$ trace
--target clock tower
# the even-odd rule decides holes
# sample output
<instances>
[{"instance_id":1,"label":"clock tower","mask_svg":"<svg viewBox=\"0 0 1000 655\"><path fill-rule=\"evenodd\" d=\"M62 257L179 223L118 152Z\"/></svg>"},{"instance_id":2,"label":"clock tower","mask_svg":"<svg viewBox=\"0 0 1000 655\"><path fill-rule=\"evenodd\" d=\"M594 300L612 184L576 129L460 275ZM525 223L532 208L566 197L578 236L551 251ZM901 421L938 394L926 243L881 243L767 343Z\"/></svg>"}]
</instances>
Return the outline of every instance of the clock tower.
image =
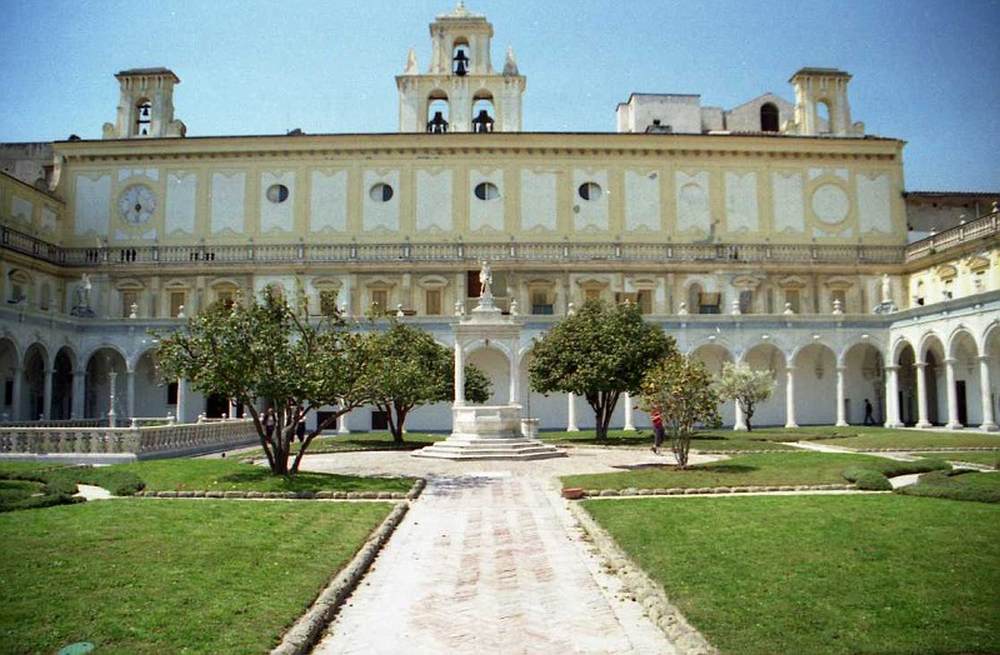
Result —
<instances>
[{"instance_id":1,"label":"clock tower","mask_svg":"<svg viewBox=\"0 0 1000 655\"><path fill-rule=\"evenodd\" d=\"M115 76L120 84L120 99L115 123L105 123L103 127L103 139L153 138L162 137L183 137L186 133L186 127L180 120L174 120L173 87L181 81L171 70L160 67L156 68L133 69L122 71Z\"/></svg>"},{"instance_id":2,"label":"clock tower","mask_svg":"<svg viewBox=\"0 0 1000 655\"><path fill-rule=\"evenodd\" d=\"M526 81L519 73L512 49L508 48L503 69L499 74L493 68L490 54L493 28L483 15L471 13L461 1L452 12L438 16L429 26L432 43L431 62L426 73L419 72L415 53L411 48L404 73L396 77L399 99L399 132L518 132L522 130L521 110Z\"/></svg>"}]
</instances>

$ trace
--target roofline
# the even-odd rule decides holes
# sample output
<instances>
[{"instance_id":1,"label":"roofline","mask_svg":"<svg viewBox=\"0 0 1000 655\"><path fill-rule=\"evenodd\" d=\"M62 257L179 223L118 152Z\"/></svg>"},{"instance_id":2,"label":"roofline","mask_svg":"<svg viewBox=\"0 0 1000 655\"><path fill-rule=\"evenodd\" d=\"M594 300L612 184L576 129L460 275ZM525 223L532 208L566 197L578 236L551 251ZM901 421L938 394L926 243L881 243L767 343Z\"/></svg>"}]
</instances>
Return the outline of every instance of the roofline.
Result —
<instances>
[{"instance_id":1,"label":"roofline","mask_svg":"<svg viewBox=\"0 0 1000 655\"><path fill-rule=\"evenodd\" d=\"M65 205L65 201L47 189L39 189L33 185L3 171L0 171L0 176L28 189L41 194L54 201L62 205Z\"/></svg>"},{"instance_id":2,"label":"roofline","mask_svg":"<svg viewBox=\"0 0 1000 655\"><path fill-rule=\"evenodd\" d=\"M968 197L981 197L1000 198L1000 191L988 192L990 191L904 191L904 197L909 197L913 196L920 197L945 197L949 196Z\"/></svg>"}]
</instances>

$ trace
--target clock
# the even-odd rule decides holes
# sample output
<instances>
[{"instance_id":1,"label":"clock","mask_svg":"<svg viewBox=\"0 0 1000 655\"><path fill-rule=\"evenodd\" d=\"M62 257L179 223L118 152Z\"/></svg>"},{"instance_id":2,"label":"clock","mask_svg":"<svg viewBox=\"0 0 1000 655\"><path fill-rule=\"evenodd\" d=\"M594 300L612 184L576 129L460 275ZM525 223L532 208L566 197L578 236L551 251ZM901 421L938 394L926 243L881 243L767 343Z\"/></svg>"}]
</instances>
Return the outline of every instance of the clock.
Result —
<instances>
[{"instance_id":1,"label":"clock","mask_svg":"<svg viewBox=\"0 0 1000 655\"><path fill-rule=\"evenodd\" d=\"M149 221L156 209L156 196L150 188L142 184L135 184L127 187L120 195L118 203L119 211L124 221L132 225L143 225Z\"/></svg>"}]
</instances>

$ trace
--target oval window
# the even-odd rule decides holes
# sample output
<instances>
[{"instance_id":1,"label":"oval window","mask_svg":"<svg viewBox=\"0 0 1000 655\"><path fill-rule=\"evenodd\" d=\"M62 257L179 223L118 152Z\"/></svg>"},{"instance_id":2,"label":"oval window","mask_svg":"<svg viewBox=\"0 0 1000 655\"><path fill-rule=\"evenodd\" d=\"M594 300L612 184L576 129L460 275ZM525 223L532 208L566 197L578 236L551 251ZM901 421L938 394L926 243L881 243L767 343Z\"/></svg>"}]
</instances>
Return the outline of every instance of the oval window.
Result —
<instances>
[{"instance_id":1,"label":"oval window","mask_svg":"<svg viewBox=\"0 0 1000 655\"><path fill-rule=\"evenodd\" d=\"M276 204L284 202L289 197L289 190L284 184L273 184L266 190L266 196L269 201Z\"/></svg>"},{"instance_id":2,"label":"oval window","mask_svg":"<svg viewBox=\"0 0 1000 655\"><path fill-rule=\"evenodd\" d=\"M493 200L499 198L499 192L498 188L495 184L488 182L481 182L475 187L474 192L477 198L481 200Z\"/></svg>"},{"instance_id":3,"label":"oval window","mask_svg":"<svg viewBox=\"0 0 1000 655\"><path fill-rule=\"evenodd\" d=\"M598 200L602 194L602 189L597 183L591 182L587 182L580 185L578 189L578 193L581 198L585 200L592 201Z\"/></svg>"},{"instance_id":4,"label":"oval window","mask_svg":"<svg viewBox=\"0 0 1000 655\"><path fill-rule=\"evenodd\" d=\"M393 191L392 187L384 183L377 183L371 187L369 194L372 199L377 202L388 202L393 196Z\"/></svg>"}]
</instances>

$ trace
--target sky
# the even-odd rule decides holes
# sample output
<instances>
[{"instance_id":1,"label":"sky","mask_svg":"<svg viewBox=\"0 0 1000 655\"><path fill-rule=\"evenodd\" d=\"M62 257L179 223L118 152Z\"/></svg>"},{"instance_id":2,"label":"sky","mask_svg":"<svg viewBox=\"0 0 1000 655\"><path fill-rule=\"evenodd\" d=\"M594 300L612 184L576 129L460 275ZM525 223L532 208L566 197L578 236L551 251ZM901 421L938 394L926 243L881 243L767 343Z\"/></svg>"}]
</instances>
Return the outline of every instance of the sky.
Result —
<instances>
[{"instance_id":1,"label":"sky","mask_svg":"<svg viewBox=\"0 0 1000 655\"><path fill-rule=\"evenodd\" d=\"M468 0L469 10L486 15L494 27L493 64L501 70L507 45L514 47L521 73L527 77L523 124L525 131L614 131L616 105L633 92L698 93L704 105L730 108L770 90L793 101L789 77L803 66L836 67L854 75L849 91L853 121L864 121L868 133L907 141L904 157L907 190L1000 191L1000 35L1000 0L854 0L558 1ZM189 136L283 133L297 127L308 133L392 132L397 130L396 74L402 73L409 47L415 47L421 69L428 67L430 52L428 25L435 15L452 10L454 0L393 2L328 0L5 0L0 35L0 142L58 140L71 134L100 139L102 123L114 121L118 97L117 70L166 65L183 80L175 91L175 116L186 123Z\"/></svg>"}]
</instances>

